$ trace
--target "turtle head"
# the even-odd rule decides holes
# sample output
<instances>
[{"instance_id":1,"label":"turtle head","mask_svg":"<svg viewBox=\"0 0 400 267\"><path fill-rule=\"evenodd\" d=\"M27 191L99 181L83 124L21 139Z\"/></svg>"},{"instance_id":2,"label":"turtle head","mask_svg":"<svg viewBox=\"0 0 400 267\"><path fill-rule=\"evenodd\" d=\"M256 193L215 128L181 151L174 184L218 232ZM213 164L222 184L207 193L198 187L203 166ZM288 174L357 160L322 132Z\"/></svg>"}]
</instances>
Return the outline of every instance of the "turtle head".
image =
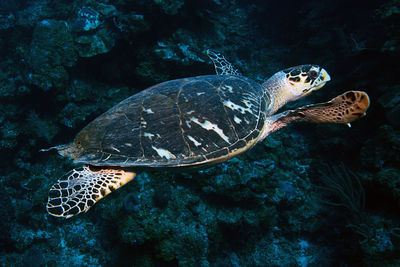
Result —
<instances>
[{"instance_id":1,"label":"turtle head","mask_svg":"<svg viewBox=\"0 0 400 267\"><path fill-rule=\"evenodd\" d=\"M296 100L311 93L312 92L317 90L324 86L326 82L330 81L330 77L326 70L321 67L317 65L302 65L286 69L282 71L285 75L285 80L288 99L288 101Z\"/></svg>"},{"instance_id":2,"label":"turtle head","mask_svg":"<svg viewBox=\"0 0 400 267\"><path fill-rule=\"evenodd\" d=\"M273 113L288 102L296 100L306 95L323 87L330 79L330 77L326 70L317 65L307 64L309 65L302 65L285 69L275 74L262 85L270 94L273 100L270 112Z\"/></svg>"}]
</instances>

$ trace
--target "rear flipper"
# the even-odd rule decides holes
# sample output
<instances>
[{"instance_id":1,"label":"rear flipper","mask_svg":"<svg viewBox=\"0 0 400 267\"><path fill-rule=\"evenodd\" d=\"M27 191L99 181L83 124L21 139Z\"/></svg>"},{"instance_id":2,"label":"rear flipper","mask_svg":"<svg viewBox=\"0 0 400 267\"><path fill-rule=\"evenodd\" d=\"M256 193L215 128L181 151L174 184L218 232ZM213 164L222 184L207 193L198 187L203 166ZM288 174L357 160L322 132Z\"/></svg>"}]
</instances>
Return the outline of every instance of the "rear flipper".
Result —
<instances>
[{"instance_id":1,"label":"rear flipper","mask_svg":"<svg viewBox=\"0 0 400 267\"><path fill-rule=\"evenodd\" d=\"M51 187L48 197L47 210L53 216L68 218L80 213L88 210L99 200L130 181L137 175L131 172L126 172L122 170L110 169L104 169L97 171L90 170L89 166L85 166L80 170L73 170L64 176L64 177Z\"/></svg>"},{"instance_id":2,"label":"rear flipper","mask_svg":"<svg viewBox=\"0 0 400 267\"><path fill-rule=\"evenodd\" d=\"M347 124L361 117L365 116L370 103L368 95L364 92L360 91L349 91L340 95L327 102L309 105L292 110L287 111L283 113L279 117L271 126L271 132L281 128L292 122L301 122L301 121L317 123L336 123Z\"/></svg>"}]
</instances>

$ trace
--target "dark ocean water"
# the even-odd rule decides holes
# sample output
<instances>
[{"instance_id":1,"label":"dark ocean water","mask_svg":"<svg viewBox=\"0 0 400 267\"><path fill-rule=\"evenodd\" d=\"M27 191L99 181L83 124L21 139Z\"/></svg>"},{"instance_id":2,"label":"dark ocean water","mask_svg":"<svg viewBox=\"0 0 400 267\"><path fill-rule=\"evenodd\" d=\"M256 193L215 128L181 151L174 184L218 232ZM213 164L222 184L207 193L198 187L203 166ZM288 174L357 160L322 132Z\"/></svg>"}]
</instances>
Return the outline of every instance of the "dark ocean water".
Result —
<instances>
[{"instance_id":1,"label":"dark ocean water","mask_svg":"<svg viewBox=\"0 0 400 267\"><path fill-rule=\"evenodd\" d=\"M400 266L400 27L400 1L307 1L215 0L193 1L188 0L50 1L0 1L0 266L327 266ZM100 201L87 212L67 219L52 216L46 211L49 189L67 172L80 166L53 151L39 152L43 149L71 142L79 131L91 121L124 99L160 82L199 75L215 74L214 67L206 52L208 48L219 51L245 76L260 84L282 69L303 64L316 64L327 70L332 80L320 90L284 106L283 110L326 101L349 90L359 90L368 93L371 103L366 116L355 121L348 127L342 124L292 124L270 135L251 150L226 162L204 169L125 169L138 173L133 181ZM212 120L225 114L213 112L215 98L203 96L195 116L207 116L211 122L192 120L192 143L213 146L219 138L225 138L226 126L217 125L211 129ZM168 152L183 147L183 140L173 136L173 129L152 122L148 117L151 132L141 134L149 139L169 136L168 151L152 142L154 152L165 159L175 157ZM116 130L110 146L125 144L129 133ZM121 120L113 119L106 130L122 129ZM105 131L100 123L87 135L92 138ZM214 132L214 138L199 140L205 128ZM154 111L144 109L132 120ZM156 115L168 112L155 106Z\"/></svg>"}]
</instances>

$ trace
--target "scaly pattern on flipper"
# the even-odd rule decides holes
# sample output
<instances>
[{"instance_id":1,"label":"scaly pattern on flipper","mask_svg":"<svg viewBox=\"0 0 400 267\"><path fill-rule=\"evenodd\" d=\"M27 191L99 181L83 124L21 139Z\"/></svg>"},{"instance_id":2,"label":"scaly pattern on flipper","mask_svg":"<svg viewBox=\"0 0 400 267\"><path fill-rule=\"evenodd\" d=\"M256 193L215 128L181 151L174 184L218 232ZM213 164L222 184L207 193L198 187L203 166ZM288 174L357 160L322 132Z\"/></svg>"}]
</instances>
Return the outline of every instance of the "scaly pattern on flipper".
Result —
<instances>
[{"instance_id":1,"label":"scaly pattern on flipper","mask_svg":"<svg viewBox=\"0 0 400 267\"><path fill-rule=\"evenodd\" d=\"M297 109L293 111L304 118L300 120L307 121L317 123L341 123L346 124L351 122L365 115L370 103L368 95L364 92L360 91L348 91L334 98L328 102L306 106Z\"/></svg>"},{"instance_id":2,"label":"scaly pattern on flipper","mask_svg":"<svg viewBox=\"0 0 400 267\"><path fill-rule=\"evenodd\" d=\"M90 170L89 166L85 166L80 170L73 170L67 174L55 184L51 188L48 196L47 211L52 215L58 217L63 217L68 218L80 213L88 210L99 200L132 180L136 175L135 173L112 169L102 169L98 171Z\"/></svg>"},{"instance_id":3,"label":"scaly pattern on flipper","mask_svg":"<svg viewBox=\"0 0 400 267\"><path fill-rule=\"evenodd\" d=\"M268 134L272 132L276 131L292 122L330 123L335 123L348 124L357 119L366 115L366 110L368 109L370 102L368 95L364 92L360 91L348 91L338 96L327 102L309 105L298 108L294 110L289 110L273 116L276 118L270 126L268 130Z\"/></svg>"},{"instance_id":4,"label":"scaly pattern on flipper","mask_svg":"<svg viewBox=\"0 0 400 267\"><path fill-rule=\"evenodd\" d=\"M222 54L208 49L207 54L213 62L215 69L217 75L234 75L241 76L241 73L228 61L225 58Z\"/></svg>"}]
</instances>

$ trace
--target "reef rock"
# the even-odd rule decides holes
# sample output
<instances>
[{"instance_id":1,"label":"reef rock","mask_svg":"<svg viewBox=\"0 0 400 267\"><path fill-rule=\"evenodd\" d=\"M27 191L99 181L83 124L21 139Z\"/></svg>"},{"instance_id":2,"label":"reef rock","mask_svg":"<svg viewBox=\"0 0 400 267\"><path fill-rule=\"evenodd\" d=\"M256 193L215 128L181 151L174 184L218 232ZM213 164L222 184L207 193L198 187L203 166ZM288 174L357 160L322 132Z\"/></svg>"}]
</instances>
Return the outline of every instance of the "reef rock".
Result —
<instances>
[{"instance_id":1,"label":"reef rock","mask_svg":"<svg viewBox=\"0 0 400 267\"><path fill-rule=\"evenodd\" d=\"M32 72L28 76L29 82L46 90L54 86L61 87L65 85L68 79L68 74L65 67L70 67L74 65L77 59L74 47L73 39L66 23L67 22L55 20L42 20L35 28L32 41L30 46L30 50L25 53L29 54L27 57L28 64Z\"/></svg>"}]
</instances>

